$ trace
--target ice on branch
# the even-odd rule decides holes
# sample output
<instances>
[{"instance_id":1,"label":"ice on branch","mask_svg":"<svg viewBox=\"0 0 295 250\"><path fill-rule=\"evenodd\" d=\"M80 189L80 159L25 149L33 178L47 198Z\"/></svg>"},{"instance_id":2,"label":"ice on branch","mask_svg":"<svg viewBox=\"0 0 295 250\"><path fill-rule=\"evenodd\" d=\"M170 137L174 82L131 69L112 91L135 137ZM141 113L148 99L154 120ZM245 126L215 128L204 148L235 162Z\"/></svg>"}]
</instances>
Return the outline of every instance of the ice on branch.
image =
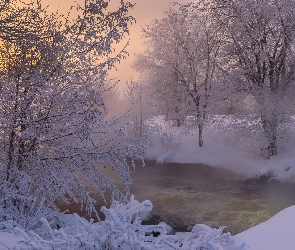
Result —
<instances>
[{"instance_id":1,"label":"ice on branch","mask_svg":"<svg viewBox=\"0 0 295 250\"><path fill-rule=\"evenodd\" d=\"M154 225L142 225L139 213L152 211L152 203L147 200L140 203L136 201L132 195L129 202L124 204L114 201L110 208L102 207L101 210L105 215L105 220L95 223L91 220L87 221L76 214L72 215L62 215L60 219L63 225L59 230L51 228L47 220L43 218L40 221L45 225L44 230L47 230L47 235L42 237L32 230L27 232L11 221L0 224L1 229L1 233L8 232L15 235L18 240L14 245L24 250L42 249L81 249L94 250L98 249L143 250L199 250L203 249L210 250L248 250L249 248L246 244L237 240L229 233L222 233L224 228L213 229L205 225L196 225L191 232L182 237L177 235L167 235L164 222ZM0 244L5 245L0 239Z\"/></svg>"}]
</instances>

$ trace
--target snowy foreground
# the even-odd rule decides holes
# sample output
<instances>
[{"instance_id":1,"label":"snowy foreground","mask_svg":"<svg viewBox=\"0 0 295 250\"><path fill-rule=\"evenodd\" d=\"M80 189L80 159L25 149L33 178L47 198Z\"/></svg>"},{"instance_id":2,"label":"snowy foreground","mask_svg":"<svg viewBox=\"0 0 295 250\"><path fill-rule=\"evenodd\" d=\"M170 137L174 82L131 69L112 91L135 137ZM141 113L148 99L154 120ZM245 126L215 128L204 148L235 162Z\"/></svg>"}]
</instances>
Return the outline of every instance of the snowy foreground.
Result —
<instances>
[{"instance_id":1,"label":"snowy foreground","mask_svg":"<svg viewBox=\"0 0 295 250\"><path fill-rule=\"evenodd\" d=\"M108 209L104 207L102 209L106 216L106 220L96 223L89 222L75 214L62 216L63 227L57 230L50 228L45 219L42 222L48 225L47 232L42 237L33 232L25 232L11 222L1 223L0 242L0 249L30 250L61 249L82 249L86 250L97 249L116 249L127 250L134 249L151 250L158 249L166 250L170 249L193 250L199 250L203 249L212 250L293 250L295 245L294 230L295 232L295 206L290 207L282 211L267 221L245 231L235 236L231 236L230 233L222 233L222 228L218 229L213 229L205 225L198 224L193 228L191 233L176 233L176 235L167 235L168 226L164 223L154 226L147 226L141 225L140 215L152 210L152 205L149 201L145 201L140 204L131 197L130 202L126 205L122 205L115 203ZM151 232L157 232L159 235L155 238Z\"/></svg>"},{"instance_id":2,"label":"snowy foreground","mask_svg":"<svg viewBox=\"0 0 295 250\"><path fill-rule=\"evenodd\" d=\"M240 240L246 242L251 250L295 250L295 239L294 235L295 229L295 206L290 207L285 209L274 216L265 222L251 228L245 231L234 236L235 240ZM180 237L189 235L191 233L177 233ZM228 248L231 249L236 249L234 248Z\"/></svg>"},{"instance_id":3,"label":"snowy foreground","mask_svg":"<svg viewBox=\"0 0 295 250\"><path fill-rule=\"evenodd\" d=\"M73 215L62 216L61 221L63 225L58 229L52 229L44 218L40 220L48 228L40 234L33 232L25 232L11 221L4 223L0 223L0 249L44 250L47 249L83 249L85 250L98 249L145 250L171 250L175 249L192 250L199 250L203 249L212 250L248 250L249 248L245 243L234 237L229 233L222 233L223 228L217 229L213 229L205 225L197 225L193 228L191 233L182 237L175 235L167 235L168 226L164 223L155 226L141 225L140 214L150 212L152 208L151 202L147 201L139 203L131 196L130 202L126 205L124 205L114 202L110 208L103 207L101 210L106 216L105 220L97 223L89 222L75 214Z\"/></svg>"},{"instance_id":4,"label":"snowy foreground","mask_svg":"<svg viewBox=\"0 0 295 250\"><path fill-rule=\"evenodd\" d=\"M267 221L251 228L241 233L236 235L235 237L245 241L251 246L251 250L295 250L295 239L294 235L295 229L295 206L290 207L285 209L274 216Z\"/></svg>"}]
</instances>

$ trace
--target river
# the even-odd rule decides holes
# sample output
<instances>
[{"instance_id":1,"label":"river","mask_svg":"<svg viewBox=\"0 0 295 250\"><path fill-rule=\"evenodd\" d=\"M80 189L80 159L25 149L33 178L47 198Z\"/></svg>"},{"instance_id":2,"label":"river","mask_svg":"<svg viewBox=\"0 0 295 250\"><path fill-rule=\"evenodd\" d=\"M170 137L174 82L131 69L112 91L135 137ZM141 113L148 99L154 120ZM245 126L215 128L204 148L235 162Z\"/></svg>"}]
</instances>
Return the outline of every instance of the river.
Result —
<instances>
[{"instance_id":1,"label":"river","mask_svg":"<svg viewBox=\"0 0 295 250\"><path fill-rule=\"evenodd\" d=\"M197 223L203 223L212 227L227 226L225 231L229 231L233 234L241 232L255 225L265 221L278 212L291 205L295 204L295 186L276 182L269 182L266 178L258 179L249 179L245 180L244 177L229 171L200 164L183 164L169 163L157 164L153 161L146 161L146 165L144 168L138 167L132 175L133 183L131 190L137 200L142 201L148 199L153 203L152 217L149 223L156 223L163 221L170 225L177 231L188 231Z\"/></svg>"},{"instance_id":2,"label":"river","mask_svg":"<svg viewBox=\"0 0 295 250\"><path fill-rule=\"evenodd\" d=\"M141 167L138 163L136 169L132 173L133 184L130 190L138 201L149 200L153 203L152 218L146 223L151 224L157 224L162 221L173 227L175 231L190 231L193 226L198 223L206 224L212 227L228 226L225 230L235 234L243 231L268 219L278 212L289 206L295 204L295 185L270 182L265 178L259 179L246 179L242 176L220 168L215 168L201 164L186 164L168 163L158 164L154 161L145 160L145 167ZM118 177L112 169L101 169L117 186L122 187ZM69 209L69 212L75 212L85 217L85 213L80 211L80 205L72 204L68 206L60 206L61 210ZM97 210L104 204L98 199Z\"/></svg>"}]
</instances>

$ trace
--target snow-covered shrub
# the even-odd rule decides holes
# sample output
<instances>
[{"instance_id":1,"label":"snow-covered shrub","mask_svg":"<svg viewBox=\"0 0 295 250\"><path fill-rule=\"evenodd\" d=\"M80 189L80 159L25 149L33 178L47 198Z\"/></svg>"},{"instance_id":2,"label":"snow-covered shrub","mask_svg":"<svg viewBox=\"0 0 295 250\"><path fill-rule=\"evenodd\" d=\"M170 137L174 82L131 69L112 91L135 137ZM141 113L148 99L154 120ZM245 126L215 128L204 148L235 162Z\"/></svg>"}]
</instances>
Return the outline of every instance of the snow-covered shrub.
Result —
<instances>
[{"instance_id":1,"label":"snow-covered shrub","mask_svg":"<svg viewBox=\"0 0 295 250\"><path fill-rule=\"evenodd\" d=\"M72 13L68 15L61 15L56 12L50 13L49 8L43 6L41 1L33 0L26 3L14 0L1 4L0 19L1 24L0 35L1 39L0 48L3 64L0 71L0 182L0 221L13 220L20 224L24 230L31 230L38 227L39 219L44 216L51 225L52 211L56 210L58 204L78 203L90 214L95 211L95 201L88 190L89 186L103 197L106 190L112 190L112 199L127 202L126 194L131 183L129 158L133 161L140 158L140 154L124 132L120 120L107 120L107 109L101 93L107 90L107 72L122 59L126 51L117 51L114 47L129 33L128 28L133 19L128 13L133 4L123 0L115 8L111 7L103 0L84 0L83 9L77 5L77 11L84 14L79 16L71 7ZM102 167L108 167L117 172L125 186L125 191L121 192L102 171Z\"/></svg>"},{"instance_id":2,"label":"snow-covered shrub","mask_svg":"<svg viewBox=\"0 0 295 250\"><path fill-rule=\"evenodd\" d=\"M166 126L164 127L157 125L153 127L154 134L162 148L163 148L168 151L169 150L178 149L180 145L180 139L176 136L174 135L174 131L168 130Z\"/></svg>"},{"instance_id":3,"label":"snow-covered shrub","mask_svg":"<svg viewBox=\"0 0 295 250\"><path fill-rule=\"evenodd\" d=\"M46 236L48 230L44 230L44 224L41 223L39 219L43 217L47 219L49 224L54 227L56 224L56 217L60 214L57 210L52 207L50 203L45 203L45 199L41 199L36 197L34 198L28 195L27 196L23 196L16 192L17 193L12 194L1 189L0 208L0 221L10 221L27 231L34 230L43 236Z\"/></svg>"},{"instance_id":4,"label":"snow-covered shrub","mask_svg":"<svg viewBox=\"0 0 295 250\"><path fill-rule=\"evenodd\" d=\"M46 219L41 218L40 222L43 224L47 231L47 235L42 237L34 231L27 231L21 228L15 222L9 221L0 223L0 231L4 231L13 233L18 236L19 241L18 245L20 249L26 250L41 249L64 249L107 250L132 250L211 250L248 250L249 248L246 244L237 240L229 233L222 234L223 228L213 229L204 225L196 225L191 232L184 237L179 237L176 235L167 235L164 222L157 225L142 225L138 213L144 211L151 211L152 205L150 201L145 201L141 203L136 202L132 195L128 204L124 204L117 202L113 202L110 208L102 207L101 210L105 215L105 220L95 223L91 220L87 221L76 214L64 218L64 226L59 229L52 229Z\"/></svg>"},{"instance_id":5,"label":"snow-covered shrub","mask_svg":"<svg viewBox=\"0 0 295 250\"><path fill-rule=\"evenodd\" d=\"M166 121L163 116L157 116L147 122L149 129L147 140L148 147L150 151L156 150L161 156L156 159L159 162L163 162L170 155L181 146L179 134L182 132L182 128L177 128L172 125L173 121Z\"/></svg>"}]
</instances>

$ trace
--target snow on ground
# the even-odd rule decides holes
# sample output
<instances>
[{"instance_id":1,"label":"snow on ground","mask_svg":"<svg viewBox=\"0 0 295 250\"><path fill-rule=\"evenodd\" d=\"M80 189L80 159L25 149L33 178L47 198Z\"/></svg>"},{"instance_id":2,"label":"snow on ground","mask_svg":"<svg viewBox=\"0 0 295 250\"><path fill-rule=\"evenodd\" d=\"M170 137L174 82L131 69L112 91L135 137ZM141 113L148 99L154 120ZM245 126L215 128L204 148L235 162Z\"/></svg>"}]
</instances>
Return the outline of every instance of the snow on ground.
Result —
<instances>
[{"instance_id":1,"label":"snow on ground","mask_svg":"<svg viewBox=\"0 0 295 250\"><path fill-rule=\"evenodd\" d=\"M295 205L285 209L274 216L265 222L251 228L245 231L234 236L234 238L247 243L251 250L295 250L295 239L294 235L295 229ZM186 233L175 233L180 238L185 238L192 233L188 232Z\"/></svg>"},{"instance_id":2,"label":"snow on ground","mask_svg":"<svg viewBox=\"0 0 295 250\"><path fill-rule=\"evenodd\" d=\"M156 244L151 246L152 248L145 244L146 248L142 249L160 249L164 250L175 249L168 244L163 244L169 240L178 241L187 244L179 248L174 248L187 250L197 249L202 244L206 245L209 240L212 244L212 248L205 249L244 250L250 249L253 250L294 250L295 242L294 232L295 230L295 206L292 206L280 212L267 221L251 228L233 237L228 234L221 234L221 231L216 230L204 225L198 224L193 228L191 233L178 233L174 236L164 235L161 242L159 239ZM57 230L54 233L55 236L59 235L63 237L50 240L44 240L33 235L28 234L17 228L10 232L0 232L0 249L30 250L37 249L43 250L48 249L101 249L94 246L90 248L86 247L79 247L75 244L71 244L76 238L83 237L85 240L90 237L92 245L95 239L92 235L101 233L99 222L95 224L88 223L83 219L75 215L69 215L64 218L67 221L72 220L64 230L62 227L62 234L58 234ZM133 223L129 225L121 224L129 214L125 212L126 207L124 207L124 214L120 213L116 216L115 210L108 210L112 212L112 226L116 232L127 233L130 227L132 228L135 226L137 230L142 229L139 224ZM80 226L76 221L81 220ZM69 243L68 248L65 243L68 241ZM102 228L107 228L104 224ZM150 244L155 244L152 240ZM106 231L104 234L109 235ZM122 213L122 206L120 210ZM122 248L125 250L130 249Z\"/></svg>"},{"instance_id":3,"label":"snow on ground","mask_svg":"<svg viewBox=\"0 0 295 250\"><path fill-rule=\"evenodd\" d=\"M73 249L86 250L107 249L114 250L118 249L125 250L136 249L149 250L171 250L175 249L184 250L198 250L202 249L215 250L249 250L248 244L234 237L229 233L223 233L223 228L213 229L205 225L198 224L192 230L191 234L184 237L180 237L167 234L167 225L162 222L157 225L141 225L141 221L137 214L142 211L150 212L152 208L151 201L145 201L141 203L135 201L131 195L130 202L124 205L117 202L113 202L110 208L102 207L101 211L106 215L105 220L95 223L89 222L75 214L61 218L65 223L60 229L52 229L49 225L48 221L43 218L41 222L47 224L46 230L41 235L31 231L26 232L10 221L0 223L0 249L29 250L75 250ZM153 235L157 232L157 236Z\"/></svg>"},{"instance_id":4,"label":"snow on ground","mask_svg":"<svg viewBox=\"0 0 295 250\"><path fill-rule=\"evenodd\" d=\"M251 228L241 233L236 235L235 237L247 242L250 246L252 250L295 250L295 239L294 235L295 229L295 206L290 207L285 209L274 216L267 221Z\"/></svg>"},{"instance_id":5,"label":"snow on ground","mask_svg":"<svg viewBox=\"0 0 295 250\"><path fill-rule=\"evenodd\" d=\"M295 181L295 142L294 135L290 135L286 150L270 160L263 159L259 154L253 153L258 149L253 140L255 135L244 133L242 137L232 135L232 131L223 129L227 126L220 127L211 124L204 129L204 144L202 148L198 147L198 139L196 130L191 130L185 134L183 128L178 129L166 122L163 117L159 116L150 121L156 128L155 132L151 134L149 147L145 156L161 162L167 161L181 163L201 163L230 170L248 176L271 175L272 179L284 181ZM295 230L295 205L282 211L267 221L245 231L233 237L217 230L213 231L207 226L202 225L202 230L206 227L203 233L193 232L189 234L183 234L179 233L175 236L165 235L161 244L157 241L157 249L169 249L167 241L179 242L183 249L199 249L191 248L192 244L203 244L198 237L202 235L203 239L214 239L213 243L220 249L234 250L241 249L248 249L247 244L251 250L293 250L295 245L295 237L293 237ZM53 239L46 241L33 234L28 234L17 228L10 230L0 230L0 250L10 249L89 249L90 245L85 247L77 247L85 237L96 239L97 232L109 235L104 230L106 225L90 224L79 217L80 225L71 224L67 223L66 227L62 228L58 231L52 231ZM110 216L111 226L116 228L119 241L129 243L130 239L125 234L125 226L114 217L116 213L111 212ZM138 224L129 224L137 230L148 230ZM223 124L231 123L230 119L224 119ZM53 244L65 247L63 248L52 248ZM229 238L231 243L226 247L223 242L228 242ZM166 230L163 223L157 227ZM143 232L138 239L145 237ZM68 215L72 222L73 215ZM121 215L117 218L126 218ZM104 210L108 212L113 210ZM134 203L137 207L139 204ZM72 248L68 245L76 247Z\"/></svg>"},{"instance_id":6,"label":"snow on ground","mask_svg":"<svg viewBox=\"0 0 295 250\"><path fill-rule=\"evenodd\" d=\"M1 250L8 249L17 249L17 247L20 248L21 243L17 243L22 240L23 240L23 237L19 236L15 235L17 234L6 232L1 232L0 235L0 248Z\"/></svg>"},{"instance_id":7,"label":"snow on ground","mask_svg":"<svg viewBox=\"0 0 295 250\"><path fill-rule=\"evenodd\" d=\"M218 167L233 171L248 177L263 175L269 175L274 176L273 179L286 180L295 180L295 135L288 135L288 143L284 151L269 160L261 156L255 135L251 129L243 131L235 131L228 129L226 125L232 122L229 117L223 120L221 125L212 124L205 127L203 132L204 144L201 149L198 145L198 136L197 129L191 129L187 133L183 127L177 128L164 120L164 116L159 116L151 119L150 124L156 124L157 129L159 126L158 132L152 134L150 139L151 143L146 152L146 158L155 159L159 162L196 163L201 163L215 167ZM245 125L245 121L240 121L241 125Z\"/></svg>"},{"instance_id":8,"label":"snow on ground","mask_svg":"<svg viewBox=\"0 0 295 250\"><path fill-rule=\"evenodd\" d=\"M283 156L272 159L271 161L258 171L257 175L267 176L271 176L270 181L274 180L278 180L284 182L290 182L295 183L295 157L293 157L289 154L290 155L284 156L287 158L283 159ZM295 153L292 155L295 156Z\"/></svg>"}]
</instances>

